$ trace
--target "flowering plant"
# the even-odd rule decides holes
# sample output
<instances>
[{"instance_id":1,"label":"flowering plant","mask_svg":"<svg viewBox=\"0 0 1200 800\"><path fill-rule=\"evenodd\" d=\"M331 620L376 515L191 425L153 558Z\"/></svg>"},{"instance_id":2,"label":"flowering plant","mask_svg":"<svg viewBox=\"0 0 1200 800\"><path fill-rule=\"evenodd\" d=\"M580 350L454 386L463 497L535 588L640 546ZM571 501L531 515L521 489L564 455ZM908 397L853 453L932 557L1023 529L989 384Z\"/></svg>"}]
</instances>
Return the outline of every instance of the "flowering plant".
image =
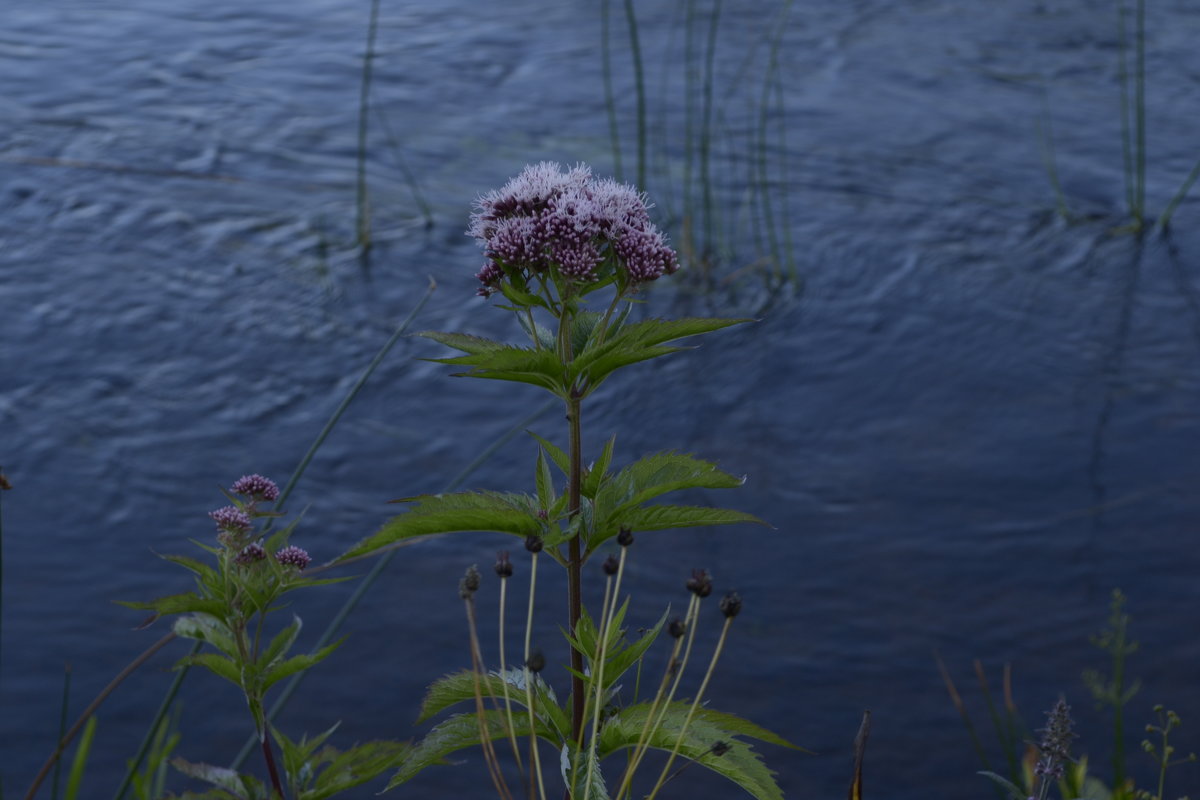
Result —
<instances>
[{"instance_id":1,"label":"flowering plant","mask_svg":"<svg viewBox=\"0 0 1200 800\"><path fill-rule=\"evenodd\" d=\"M315 653L289 654L303 625L298 616L268 639L267 619L283 594L344 579L314 579L303 574L312 560L306 550L288 543L297 521L271 533L270 524L279 514L262 506L280 499L276 483L257 474L237 479L225 494L231 504L208 514L216 524L217 547L196 543L215 558L216 566L185 556L163 556L195 574L196 591L126 605L155 612L145 625L164 615L180 615L173 625L174 634L197 641L197 649L177 663L177 668L200 665L243 691L269 777L270 788L251 776L228 769L176 759L171 763L182 772L217 787L202 795L188 794L194 798L244 798L251 800L290 796L307 800L319 800L358 785L395 766L406 745L394 742L369 742L342 753L322 745L332 731L295 743L268 723L264 696L273 685L324 660L340 643L320 648ZM275 756L272 739L282 748L282 765ZM211 649L201 652L200 644L208 644Z\"/></svg>"},{"instance_id":2,"label":"flowering plant","mask_svg":"<svg viewBox=\"0 0 1200 800\"><path fill-rule=\"evenodd\" d=\"M563 171L557 164L540 163L479 200L468 231L482 246L486 262L478 274L483 297L501 294L531 340L523 347L460 333L425 332L421 334L464 354L432 360L468 368L460 375L532 384L551 392L565 404L569 437L565 449L538 435L533 493L466 492L405 498L412 507L345 554L346 559L376 553L413 537L458 531L495 531L518 536L529 553L529 597L522 659L513 665L505 656L504 620L507 582L515 569L508 553L501 553L494 568L500 580L500 668L487 672L477 637L475 598L482 578L473 567L459 584L468 622L472 669L440 679L430 689L420 714L423 721L460 702L475 702L475 712L450 716L405 754L388 788L405 782L454 751L480 744L493 782L502 799L513 796L492 740L507 739L530 794L546 795L540 741L553 745L568 798L604 800L632 796L635 773L651 748L670 754L648 791L652 799L673 776L672 765L681 756L724 775L761 800L783 797L770 772L742 737L791 747L784 739L749 722L702 705L703 695L742 601L734 592L719 603L725 624L694 699L682 701L678 692L692 650L703 601L712 591L712 579L701 569L686 584L692 595L685 615L667 623L666 615L635 639L624 626L629 603L619 593L634 533L674 528L762 521L742 511L651 502L677 490L735 488L744 481L709 462L670 450L650 455L620 469L613 468L615 438L610 438L589 468L583 468L582 402L619 368L682 350L676 341L747 321L738 319L629 320L632 304L641 288L678 268L676 255L650 220L646 199L631 187L594 178L585 166ZM537 569L544 555L566 568L570 695L563 705L541 673L547 661L531 643ZM665 626L673 642L658 690L647 700L619 705L620 677L642 660ZM590 557L606 552L604 601L590 614L583 604L583 567ZM628 750L629 761L611 794L599 764L605 757ZM603 313L585 308L585 298L609 286L613 294Z\"/></svg>"}]
</instances>

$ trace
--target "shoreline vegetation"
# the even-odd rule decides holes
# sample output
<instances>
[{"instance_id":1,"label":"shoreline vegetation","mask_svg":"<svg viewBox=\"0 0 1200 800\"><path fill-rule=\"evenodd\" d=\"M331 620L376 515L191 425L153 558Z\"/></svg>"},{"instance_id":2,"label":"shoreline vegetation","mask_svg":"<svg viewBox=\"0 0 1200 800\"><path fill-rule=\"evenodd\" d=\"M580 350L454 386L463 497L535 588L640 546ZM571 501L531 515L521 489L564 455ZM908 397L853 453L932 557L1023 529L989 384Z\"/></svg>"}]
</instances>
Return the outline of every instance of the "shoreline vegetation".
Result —
<instances>
[{"instance_id":1,"label":"shoreline vegetation","mask_svg":"<svg viewBox=\"0 0 1200 800\"><path fill-rule=\"evenodd\" d=\"M654 800L692 762L705 767L760 800L782 798L782 791L751 742L799 750L782 736L709 706L704 697L744 601L735 591L708 605L714 578L701 569L680 581L689 594L686 612L637 631L626 619L631 601L621 596L630 550L640 533L668 528L765 523L747 512L648 502L688 488L733 489L742 482L712 463L674 451L649 454L617 470L615 436L589 460L583 453L584 401L613 371L688 349L693 338L752 319L633 320L639 292L685 263L697 294L732 305L746 279L760 280L769 299L803 292L804 279L790 227L787 110L781 56L793 2L783 0L730 86L718 86L722 1L681 0L676 23L683 36L682 57L657 76L666 87L671 66L683 71L683 133L675 140L652 138L650 76L633 0L600 0L599 16L605 111L616 181L540 163L480 201L471 225L488 261L480 292L504 304L529 342L521 347L464 333L421 332L459 355L432 359L465 370L458 375L537 386L552 396L486 448L437 494L406 498L407 510L331 564L310 567L307 553L289 541L298 524L279 525L286 502L334 427L437 290L432 281L332 414L283 487L249 481L219 512L217 545L201 545L216 566L185 556L166 557L194 574L196 591L132 605L178 618L173 629L129 663L68 727L71 673L65 673L58 743L24 795L75 798L87 795L86 769L101 704L149 659L179 638L193 639L113 798L162 798L174 770L213 787L190 798L332 797L389 773L391 789L466 746L482 749L490 781L500 798L563 796L569 800ZM292 739L273 725L308 670L336 652L338 631L397 551L429 537L469 529L514 535L525 552L519 566L530 575L519 648L505 639L509 601L507 580L517 567L508 551L497 554L499 640L493 654L479 639L479 569L468 568L460 584L470 668L434 681L422 705L421 722L442 716L459 702L473 709L447 717L418 742L370 742L340 751L326 744L337 728ZM1170 739L1182 723L1177 713L1155 704L1140 746L1153 768L1148 781L1129 758L1131 702L1139 690L1126 661L1135 651L1123 594L1115 592L1106 629L1094 641L1110 660L1107 673L1087 673L1085 687L1112 717L1111 760L1102 773L1076 752L1071 707L1064 697L1049 705L1044 728L1030 729L1016 710L1011 667L1005 665L998 697L980 660L973 666L994 742L987 742L940 655L936 664L990 785L1001 799L1167 800L1167 774L1196 755L1178 756ZM1153 228L1165 232L1200 174L1198 161L1153 223L1145 202L1147 174L1145 1L1116 8L1126 222L1114 231L1141 236ZM174 703L181 683L197 665L240 687L246 698L253 734L228 768L187 761ZM415 175L405 166L401 139L371 98L381 0L371 0L361 75L355 169L355 243L366 261L373 244L369 179L371 120L379 122L428 229L434 220ZM370 557L373 565L309 652L291 654L303 626L298 617L268 636L266 619L283 593L347 579L316 577L335 567ZM493 454L556 407L567 415L565 447L537 434L531 493L463 492L462 485ZM549 664L531 641L538 570L562 566L570 664ZM863 715L848 776L850 798L863 799L870 713ZM1074 220L1059 180L1048 111L1044 110L1043 160L1062 217ZM702 612L720 612L718 641L708 659L691 654ZM615 85L622 54L633 76L633 133L626 131ZM674 250L646 212L641 188L660 186ZM735 97L754 121L746 142L734 137L726 123ZM661 676L641 675L645 656L665 632L666 668ZM582 601L584 583L603 577L603 600L590 611ZM606 782L602 761L624 755L618 780ZM731 186L743 205L720 209L716 197ZM632 698L621 697L617 680L637 670ZM239 771L257 753L267 780ZM567 691L556 692L542 671L556 667ZM0 546L5 491L14 488L0 470ZM749 237L756 255L739 257L734 241ZM660 750L662 763L639 773L650 750ZM586 299L601 290L612 298L593 310ZM636 175L636 190L623 184L625 171Z\"/></svg>"}]
</instances>

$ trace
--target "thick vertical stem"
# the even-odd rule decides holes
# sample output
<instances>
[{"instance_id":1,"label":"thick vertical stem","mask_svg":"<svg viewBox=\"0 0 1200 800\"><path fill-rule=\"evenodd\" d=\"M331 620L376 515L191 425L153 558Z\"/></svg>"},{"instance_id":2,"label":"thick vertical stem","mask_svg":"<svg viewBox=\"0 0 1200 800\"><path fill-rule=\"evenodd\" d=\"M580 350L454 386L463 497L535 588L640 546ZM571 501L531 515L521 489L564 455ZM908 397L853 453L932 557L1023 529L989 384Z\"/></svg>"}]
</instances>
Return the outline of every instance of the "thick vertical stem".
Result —
<instances>
[{"instance_id":1,"label":"thick vertical stem","mask_svg":"<svg viewBox=\"0 0 1200 800\"><path fill-rule=\"evenodd\" d=\"M569 514L572 519L580 513L582 473L581 440L581 397L574 391L567 403L567 415L570 429L568 502ZM581 578L582 572L582 548L580 539L583 533L581 528L569 543L569 560L568 569L569 595L568 599L570 631L574 635L582 610ZM582 680L579 676L583 671L583 654L573 647L571 654L571 664L576 673L572 678L572 740L578 741L582 729L585 711L585 700Z\"/></svg>"},{"instance_id":2,"label":"thick vertical stem","mask_svg":"<svg viewBox=\"0 0 1200 800\"><path fill-rule=\"evenodd\" d=\"M281 800L285 800L286 796L278 772L270 744L269 733L264 731L261 737L262 748L272 785Z\"/></svg>"}]
</instances>

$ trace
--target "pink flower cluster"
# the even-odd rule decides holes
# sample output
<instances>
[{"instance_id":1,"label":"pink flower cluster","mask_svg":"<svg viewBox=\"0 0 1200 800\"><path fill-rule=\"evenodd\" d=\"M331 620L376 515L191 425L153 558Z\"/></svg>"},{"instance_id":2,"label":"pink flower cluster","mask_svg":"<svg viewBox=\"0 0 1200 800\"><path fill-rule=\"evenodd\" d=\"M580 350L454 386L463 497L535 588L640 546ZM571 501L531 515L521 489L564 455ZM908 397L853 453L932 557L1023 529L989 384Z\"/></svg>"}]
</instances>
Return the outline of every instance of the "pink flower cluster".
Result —
<instances>
[{"instance_id":1,"label":"pink flower cluster","mask_svg":"<svg viewBox=\"0 0 1200 800\"><path fill-rule=\"evenodd\" d=\"M631 285L646 282L678 270L677 257L662 234L650 221L645 197L632 187L609 179L594 179L589 168L583 164L564 172L558 163L545 162L529 167L499 190L483 195L478 201L468 231L482 246L487 260L477 276L483 285L478 293L487 296L497 291L506 276L517 274L524 278L553 269L566 278L582 282L596 281L607 256L612 255Z\"/></svg>"}]
</instances>

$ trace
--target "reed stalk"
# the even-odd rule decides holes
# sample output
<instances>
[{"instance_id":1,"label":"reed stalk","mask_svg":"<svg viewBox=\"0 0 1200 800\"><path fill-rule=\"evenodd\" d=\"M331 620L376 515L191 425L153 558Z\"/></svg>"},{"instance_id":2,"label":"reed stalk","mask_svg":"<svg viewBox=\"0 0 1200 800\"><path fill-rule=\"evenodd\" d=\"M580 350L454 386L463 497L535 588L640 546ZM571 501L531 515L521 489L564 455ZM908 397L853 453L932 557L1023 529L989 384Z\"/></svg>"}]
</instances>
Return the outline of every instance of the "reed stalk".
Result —
<instances>
[{"instance_id":1,"label":"reed stalk","mask_svg":"<svg viewBox=\"0 0 1200 800\"><path fill-rule=\"evenodd\" d=\"M647 141L646 118L646 96L643 64L637 22L633 0L624 0L624 8L630 40L635 76L635 87L637 115L637 186L646 189L646 155Z\"/></svg>"},{"instance_id":2,"label":"reed stalk","mask_svg":"<svg viewBox=\"0 0 1200 800\"><path fill-rule=\"evenodd\" d=\"M602 73L606 111L608 122L610 141L613 153L616 181L624 182L621 148L618 125L615 95L613 87L611 41L610 0L600 0Z\"/></svg>"},{"instance_id":3,"label":"reed stalk","mask_svg":"<svg viewBox=\"0 0 1200 800\"><path fill-rule=\"evenodd\" d=\"M364 252L369 251L371 246L371 229L366 167L367 141L372 73L380 0L371 0L370 12L361 78L358 123L356 202L356 228L359 246L363 248Z\"/></svg>"}]
</instances>

